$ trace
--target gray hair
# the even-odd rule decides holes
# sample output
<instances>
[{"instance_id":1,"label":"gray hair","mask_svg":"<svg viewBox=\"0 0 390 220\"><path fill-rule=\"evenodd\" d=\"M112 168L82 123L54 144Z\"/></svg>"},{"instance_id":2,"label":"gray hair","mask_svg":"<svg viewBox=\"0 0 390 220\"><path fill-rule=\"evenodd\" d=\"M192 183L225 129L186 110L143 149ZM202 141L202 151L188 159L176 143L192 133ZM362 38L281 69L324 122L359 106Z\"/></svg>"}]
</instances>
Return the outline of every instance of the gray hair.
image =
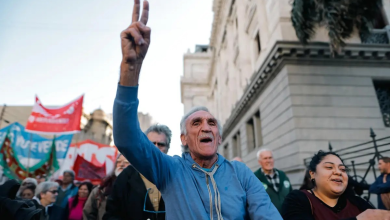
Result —
<instances>
[{"instance_id":1,"label":"gray hair","mask_svg":"<svg viewBox=\"0 0 390 220\"><path fill-rule=\"evenodd\" d=\"M266 148L262 148L264 149L260 149L257 153L257 159L260 160L260 157L261 153L265 152L269 151L267 152L271 152L271 154L273 154L271 150Z\"/></svg>"},{"instance_id":2,"label":"gray hair","mask_svg":"<svg viewBox=\"0 0 390 220\"><path fill-rule=\"evenodd\" d=\"M147 135L151 132L155 132L159 134L164 134L166 137L166 141L167 147L169 150L172 136L172 133L168 126L159 124L156 124L151 126L145 131L146 136Z\"/></svg>"},{"instance_id":3,"label":"gray hair","mask_svg":"<svg viewBox=\"0 0 390 220\"><path fill-rule=\"evenodd\" d=\"M63 173L63 174L68 173L72 176L73 180L75 177L75 172L72 170L65 170Z\"/></svg>"},{"instance_id":4,"label":"gray hair","mask_svg":"<svg viewBox=\"0 0 390 220\"><path fill-rule=\"evenodd\" d=\"M21 185L23 185L25 183L31 183L35 185L36 187L38 184L37 180L33 178L28 177L23 180Z\"/></svg>"},{"instance_id":5,"label":"gray hair","mask_svg":"<svg viewBox=\"0 0 390 220\"><path fill-rule=\"evenodd\" d=\"M50 190L50 188L54 187L58 188L59 186L60 185L56 182L44 181L46 182L41 182L37 187L35 191L35 196L39 198L40 200L40 195L41 193L45 193Z\"/></svg>"},{"instance_id":6,"label":"gray hair","mask_svg":"<svg viewBox=\"0 0 390 220\"><path fill-rule=\"evenodd\" d=\"M193 108L183 116L180 122L180 126L181 134L187 135L187 132L185 124L190 115L191 115L196 112L200 111L204 111L209 113L211 114L207 107L202 106L198 106ZM216 118L218 130L219 132L219 134L222 138L222 127L219 120L217 119Z\"/></svg>"}]
</instances>

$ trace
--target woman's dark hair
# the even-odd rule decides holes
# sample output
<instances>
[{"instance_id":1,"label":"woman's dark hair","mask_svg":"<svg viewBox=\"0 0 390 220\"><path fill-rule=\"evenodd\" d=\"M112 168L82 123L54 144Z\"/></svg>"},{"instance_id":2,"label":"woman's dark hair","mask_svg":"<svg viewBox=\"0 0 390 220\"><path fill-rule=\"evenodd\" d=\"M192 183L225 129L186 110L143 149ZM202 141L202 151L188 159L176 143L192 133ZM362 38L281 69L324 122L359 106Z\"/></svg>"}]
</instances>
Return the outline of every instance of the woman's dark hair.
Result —
<instances>
[{"instance_id":1,"label":"woman's dark hair","mask_svg":"<svg viewBox=\"0 0 390 220\"><path fill-rule=\"evenodd\" d=\"M88 190L88 194L87 198L88 197L92 190L93 186L93 184L89 182L82 182L79 186L79 190L84 184L87 188ZM74 200L72 202L71 206L72 208L76 207L77 203L78 203L79 197L78 192L75 197L74 195ZM85 206L85 203L84 204Z\"/></svg>"},{"instance_id":2,"label":"woman's dark hair","mask_svg":"<svg viewBox=\"0 0 390 220\"><path fill-rule=\"evenodd\" d=\"M114 172L111 173L111 174L104 179L99 187L99 189L101 192L104 188L104 193L100 194L100 199L104 199L104 197L110 195L112 191L112 187L117 177L116 176Z\"/></svg>"},{"instance_id":3,"label":"woman's dark hair","mask_svg":"<svg viewBox=\"0 0 390 220\"><path fill-rule=\"evenodd\" d=\"M112 187L117 177L115 174L116 167L118 162L118 158L123 154L119 153L114 164L113 169L109 175L103 180L99 187L98 192L98 198L100 201L104 200L105 197L111 194L112 191ZM103 191L104 189L104 193L100 193L100 191Z\"/></svg>"},{"instance_id":4,"label":"woman's dark hair","mask_svg":"<svg viewBox=\"0 0 390 220\"><path fill-rule=\"evenodd\" d=\"M337 153L329 151L330 152L325 152L321 150L320 149L312 158L308 167L308 170L314 172L316 172L316 167L323 159L325 157L328 155L333 155L339 158L343 164L344 164L343 160L341 158Z\"/></svg>"},{"instance_id":5,"label":"woman's dark hair","mask_svg":"<svg viewBox=\"0 0 390 220\"><path fill-rule=\"evenodd\" d=\"M36 185L32 184L28 184L26 185L21 187L20 194L20 196L22 196L24 191L27 189L31 190L34 196L35 194Z\"/></svg>"},{"instance_id":6,"label":"woman's dark hair","mask_svg":"<svg viewBox=\"0 0 390 220\"><path fill-rule=\"evenodd\" d=\"M300 188L300 190L309 190L313 188L314 186L313 182L311 181L311 177L309 171L309 169L306 169L304 179L302 184Z\"/></svg>"}]
</instances>

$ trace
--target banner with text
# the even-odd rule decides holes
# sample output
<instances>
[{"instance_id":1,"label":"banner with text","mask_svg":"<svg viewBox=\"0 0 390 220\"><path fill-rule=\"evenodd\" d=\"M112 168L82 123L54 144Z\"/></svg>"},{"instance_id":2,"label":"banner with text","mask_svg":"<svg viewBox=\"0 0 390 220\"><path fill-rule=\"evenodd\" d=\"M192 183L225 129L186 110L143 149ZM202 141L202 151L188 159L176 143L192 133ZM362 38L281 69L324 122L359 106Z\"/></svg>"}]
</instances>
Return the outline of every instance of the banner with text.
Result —
<instances>
[{"instance_id":1,"label":"banner with text","mask_svg":"<svg viewBox=\"0 0 390 220\"><path fill-rule=\"evenodd\" d=\"M70 103L64 106L57 108L48 108L44 107L38 97L36 97L36 101L31 114L29 118L26 126L26 130L31 132L40 133L56 134L75 133L80 131L80 122L82 114L83 95Z\"/></svg>"},{"instance_id":2,"label":"banner with text","mask_svg":"<svg viewBox=\"0 0 390 220\"><path fill-rule=\"evenodd\" d=\"M41 159L39 163L34 165L34 167L30 169L25 167L21 165L15 152L11 142L11 136L12 136L9 130L5 137L0 150L0 166L2 167L3 173L6 177L13 179L17 179L22 180L28 177L33 177L44 174L49 175L59 169L58 160L56 159L55 140L52 141L52 145L49 153L45 157Z\"/></svg>"},{"instance_id":3,"label":"banner with text","mask_svg":"<svg viewBox=\"0 0 390 220\"><path fill-rule=\"evenodd\" d=\"M61 167L56 176L61 177L64 170L74 169L74 167L77 156L80 156L88 162L92 164L96 167L101 167L105 164L106 175L113 170L116 159L118 152L117 148L115 146L111 146L98 143L91 140L86 140L75 144L72 144L69 148L66 158L62 164Z\"/></svg>"},{"instance_id":4,"label":"banner with text","mask_svg":"<svg viewBox=\"0 0 390 220\"><path fill-rule=\"evenodd\" d=\"M26 167L30 167L30 170L33 171L40 167L39 164L51 151L53 140L52 138L46 138L41 136L37 134L26 132L24 127L16 122L0 130L0 143L3 143L8 131L10 132L9 135L10 141L16 158L21 164L23 169L26 169ZM55 141L56 157L60 166L62 163L67 153L73 137L73 134L68 134L55 137Z\"/></svg>"}]
</instances>

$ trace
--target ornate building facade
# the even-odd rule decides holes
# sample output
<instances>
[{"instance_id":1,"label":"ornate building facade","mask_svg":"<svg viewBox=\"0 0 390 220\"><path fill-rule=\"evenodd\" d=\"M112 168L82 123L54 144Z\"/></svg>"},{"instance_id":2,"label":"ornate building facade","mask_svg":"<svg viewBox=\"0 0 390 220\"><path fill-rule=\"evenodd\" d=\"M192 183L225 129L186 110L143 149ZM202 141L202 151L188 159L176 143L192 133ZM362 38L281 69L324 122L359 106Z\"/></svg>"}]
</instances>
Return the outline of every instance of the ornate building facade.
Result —
<instances>
[{"instance_id":1,"label":"ornate building facade","mask_svg":"<svg viewBox=\"0 0 390 220\"><path fill-rule=\"evenodd\" d=\"M195 52L183 55L184 71L181 81L181 94L185 112L194 107L200 105L208 107L212 114L220 120L223 126L223 142L219 149L219 153L230 159L239 155L252 170L259 169L256 153L261 147L273 150L275 161L275 166L288 174L295 189L301 184L305 167L302 161L320 149L326 150L330 141L335 149L369 140L369 128L373 128L379 137L389 136L390 132L389 114L390 90L390 27L388 22L390 18L390 0L383 0L383 19L386 26L373 30L369 36L360 36L357 31L347 40L347 44L339 54L332 56L329 45L328 33L324 27L317 27L315 35L307 46L299 43L291 21L291 0L214 0L213 7L214 17L209 45L197 45Z\"/></svg>"}]
</instances>

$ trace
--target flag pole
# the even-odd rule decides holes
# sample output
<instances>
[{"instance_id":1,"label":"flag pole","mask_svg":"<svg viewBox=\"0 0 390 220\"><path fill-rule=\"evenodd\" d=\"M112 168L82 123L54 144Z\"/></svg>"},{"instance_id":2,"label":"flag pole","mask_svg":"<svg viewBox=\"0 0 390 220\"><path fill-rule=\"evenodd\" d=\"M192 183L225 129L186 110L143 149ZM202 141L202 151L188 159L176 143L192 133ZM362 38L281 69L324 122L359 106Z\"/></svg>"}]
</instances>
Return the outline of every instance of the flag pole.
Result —
<instances>
[{"instance_id":1,"label":"flag pole","mask_svg":"<svg viewBox=\"0 0 390 220\"><path fill-rule=\"evenodd\" d=\"M27 176L25 177L29 177L30 175L30 161L31 153L32 139L33 139L32 136L33 136L31 132L30 134L30 138L29 149L28 155L27 168Z\"/></svg>"},{"instance_id":2,"label":"flag pole","mask_svg":"<svg viewBox=\"0 0 390 220\"><path fill-rule=\"evenodd\" d=\"M75 136L76 136L75 139L75 147L73 155L74 159L73 162L73 166L75 161L76 161L78 154L78 142L80 138L79 139L79 134L81 133L76 133ZM73 167L72 165L72 169L73 171Z\"/></svg>"},{"instance_id":3,"label":"flag pole","mask_svg":"<svg viewBox=\"0 0 390 220\"><path fill-rule=\"evenodd\" d=\"M51 167L48 167L45 173L46 175L46 181L50 178L48 177L52 175L53 164L54 166L54 160L57 160L57 155L54 159L53 154L53 152L51 152L52 162ZM54 133L52 144L52 150L53 150L57 151L56 150L56 142L55 144L56 139L56 135ZM54 149L53 148L53 143L54 145Z\"/></svg>"}]
</instances>

